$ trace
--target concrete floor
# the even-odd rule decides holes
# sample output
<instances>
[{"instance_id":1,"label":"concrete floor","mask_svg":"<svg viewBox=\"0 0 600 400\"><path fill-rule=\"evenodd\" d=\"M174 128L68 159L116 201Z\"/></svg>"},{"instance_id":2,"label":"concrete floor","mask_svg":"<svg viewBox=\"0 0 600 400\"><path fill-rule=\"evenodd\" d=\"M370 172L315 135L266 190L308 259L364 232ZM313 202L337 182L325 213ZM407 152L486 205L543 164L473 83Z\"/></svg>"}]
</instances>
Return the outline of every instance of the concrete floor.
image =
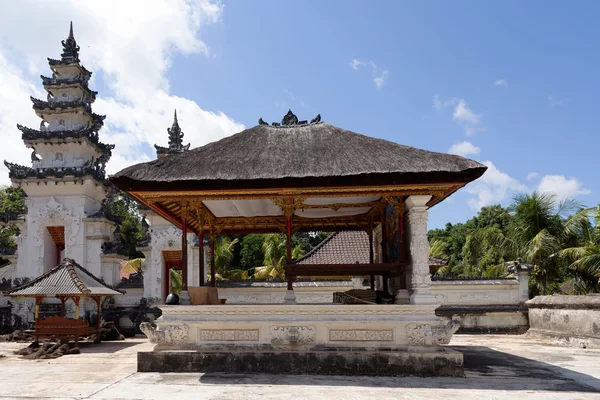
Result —
<instances>
[{"instance_id":1,"label":"concrete floor","mask_svg":"<svg viewBox=\"0 0 600 400\"><path fill-rule=\"evenodd\" d=\"M178 374L136 373L136 351L149 351L152 347L144 338L82 346L82 354L62 357L54 360L25 360L11 353L26 345L15 343L0 343L0 398L113 399L185 399L189 398L210 399L320 399L325 398L349 400L354 399L501 399L600 399L600 351L565 347L546 341L517 336L487 335L455 335L450 347L464 352L466 378L366 377L237 375L215 374Z\"/></svg>"}]
</instances>

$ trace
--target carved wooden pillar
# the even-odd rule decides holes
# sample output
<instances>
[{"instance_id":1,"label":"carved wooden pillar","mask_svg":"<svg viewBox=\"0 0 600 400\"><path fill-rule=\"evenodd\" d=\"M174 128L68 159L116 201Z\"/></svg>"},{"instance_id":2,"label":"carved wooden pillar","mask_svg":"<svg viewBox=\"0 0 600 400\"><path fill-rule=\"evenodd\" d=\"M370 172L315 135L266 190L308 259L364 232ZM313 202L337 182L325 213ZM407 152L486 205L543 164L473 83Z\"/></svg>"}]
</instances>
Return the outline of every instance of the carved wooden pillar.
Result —
<instances>
[{"instance_id":1,"label":"carved wooden pillar","mask_svg":"<svg viewBox=\"0 0 600 400\"><path fill-rule=\"evenodd\" d=\"M292 263L292 245L291 234L292 236L291 229L291 218L287 218L286 241L286 250L287 248L286 264L288 265ZM288 292L293 290L293 286L292 277L288 275L287 280L287 288Z\"/></svg>"},{"instance_id":2,"label":"carved wooden pillar","mask_svg":"<svg viewBox=\"0 0 600 400\"><path fill-rule=\"evenodd\" d=\"M182 290L179 296L179 304L184 305L190 305L190 297L188 291L188 244L187 240L188 226L187 227L188 219L188 204L184 203L182 206L182 210L181 214L182 220L182 257L181 259L182 263L181 267L182 271Z\"/></svg>"},{"instance_id":3,"label":"carved wooden pillar","mask_svg":"<svg viewBox=\"0 0 600 400\"><path fill-rule=\"evenodd\" d=\"M201 229L199 233L199 286L201 287L205 285L205 280L206 276L204 258L204 233L203 226L201 223Z\"/></svg>"},{"instance_id":4,"label":"carved wooden pillar","mask_svg":"<svg viewBox=\"0 0 600 400\"><path fill-rule=\"evenodd\" d=\"M182 263L181 267L182 269L182 291L187 291L188 287L188 279L187 281L188 273L188 260L187 225L187 221L185 216L183 217L182 228L182 259L181 257Z\"/></svg>"},{"instance_id":5,"label":"carved wooden pillar","mask_svg":"<svg viewBox=\"0 0 600 400\"><path fill-rule=\"evenodd\" d=\"M100 329L101 321L101 297L97 296L93 298L96 301L97 305L97 315L96 328L99 329ZM99 338L100 334L98 331L98 336Z\"/></svg>"},{"instance_id":6,"label":"carved wooden pillar","mask_svg":"<svg viewBox=\"0 0 600 400\"><path fill-rule=\"evenodd\" d=\"M212 287L216 287L216 281L215 258L215 248L216 232L213 227L211 222L210 237L210 252L211 250L210 257L211 279L211 285Z\"/></svg>"},{"instance_id":7,"label":"carved wooden pillar","mask_svg":"<svg viewBox=\"0 0 600 400\"><path fill-rule=\"evenodd\" d=\"M374 258L373 237L373 219L371 218L370 217L369 222L368 228L367 230L369 242L369 263L372 264L374 263ZM370 289L373 290L375 289L375 278L374 274L370 274Z\"/></svg>"},{"instance_id":8,"label":"carved wooden pillar","mask_svg":"<svg viewBox=\"0 0 600 400\"><path fill-rule=\"evenodd\" d=\"M286 223L286 246L287 252L286 261L286 265L292 264L292 218L294 214L295 209L294 202L294 198L285 198L282 209L285 216L287 220ZM287 291L284 297L284 304L296 304L296 297L293 290L293 277L288 275L286 276L287 282Z\"/></svg>"}]
</instances>

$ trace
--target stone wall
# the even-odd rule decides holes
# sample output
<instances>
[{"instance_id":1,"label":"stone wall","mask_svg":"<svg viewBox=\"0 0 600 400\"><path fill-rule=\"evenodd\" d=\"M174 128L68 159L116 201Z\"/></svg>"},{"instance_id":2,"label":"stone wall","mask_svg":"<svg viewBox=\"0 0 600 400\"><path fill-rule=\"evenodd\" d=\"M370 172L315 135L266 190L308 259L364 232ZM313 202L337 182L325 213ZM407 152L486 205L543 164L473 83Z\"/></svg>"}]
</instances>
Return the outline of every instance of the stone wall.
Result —
<instances>
[{"instance_id":1,"label":"stone wall","mask_svg":"<svg viewBox=\"0 0 600 400\"><path fill-rule=\"evenodd\" d=\"M571 345L586 348L600 348L600 295L572 296L552 295L554 296L538 296L526 303L529 310L530 330L528 334L535 336L541 336L554 338Z\"/></svg>"},{"instance_id":2,"label":"stone wall","mask_svg":"<svg viewBox=\"0 0 600 400\"><path fill-rule=\"evenodd\" d=\"M287 287L285 282L278 282L274 283L264 282L258 282L246 287L218 287L218 299L226 299L228 304L281 304L286 293ZM333 293L347 291L353 288L352 281L340 281L338 282L298 282L294 284L294 290L296 297L296 302L304 304L309 303L313 304L318 303L333 303Z\"/></svg>"},{"instance_id":3,"label":"stone wall","mask_svg":"<svg viewBox=\"0 0 600 400\"><path fill-rule=\"evenodd\" d=\"M439 316L452 317L460 317L461 325L458 333L513 333L520 334L526 332L529 326L528 313L524 303L527 299L527 293L522 290L523 283L527 284L527 276L520 276L520 279L511 278L507 279L433 281L431 287L431 292L440 305L436 312Z\"/></svg>"}]
</instances>

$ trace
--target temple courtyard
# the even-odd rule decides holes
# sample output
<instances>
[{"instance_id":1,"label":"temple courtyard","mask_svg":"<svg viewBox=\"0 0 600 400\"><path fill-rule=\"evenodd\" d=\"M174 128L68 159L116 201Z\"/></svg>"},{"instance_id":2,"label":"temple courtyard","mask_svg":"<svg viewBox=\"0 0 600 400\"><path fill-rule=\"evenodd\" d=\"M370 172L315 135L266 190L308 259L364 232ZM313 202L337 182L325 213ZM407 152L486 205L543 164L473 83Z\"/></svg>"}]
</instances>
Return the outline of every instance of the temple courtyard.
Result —
<instances>
[{"instance_id":1,"label":"temple courtyard","mask_svg":"<svg viewBox=\"0 0 600 400\"><path fill-rule=\"evenodd\" d=\"M98 345L81 345L82 354L66 356L52 360L26 360L13 354L14 350L24 347L24 343L0 343L0 398L123 399L171 399L198 398L231 400L252 398L271 399L414 399L418 398L471 399L600 399L600 350L573 348L546 340L510 335L454 335L449 347L464 352L465 378L435 377L390 377L255 375L208 373L138 373L136 359L137 351L150 351L152 346L144 336L117 342L105 342Z\"/></svg>"}]
</instances>

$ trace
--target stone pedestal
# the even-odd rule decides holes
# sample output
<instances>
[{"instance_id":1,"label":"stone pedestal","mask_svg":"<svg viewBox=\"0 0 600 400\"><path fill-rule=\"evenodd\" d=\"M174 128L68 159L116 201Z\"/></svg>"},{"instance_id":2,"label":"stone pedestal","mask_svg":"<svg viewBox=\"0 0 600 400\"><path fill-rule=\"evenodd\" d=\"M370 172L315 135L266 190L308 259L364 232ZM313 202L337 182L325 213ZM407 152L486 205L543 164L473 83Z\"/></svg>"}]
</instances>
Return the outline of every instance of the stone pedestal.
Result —
<instances>
[{"instance_id":1,"label":"stone pedestal","mask_svg":"<svg viewBox=\"0 0 600 400\"><path fill-rule=\"evenodd\" d=\"M138 368L143 371L158 370L176 372L202 371L205 362L222 372L256 372L281 373L293 363L299 368L287 373L328 373L345 374L353 364L354 374L392 374L391 370L386 373L383 364L388 365L397 374L445 374L456 375L462 373L462 354L439 346L448 343L460 325L458 321L436 316L434 306L394 305L329 305L266 305L162 306L162 317L156 320L157 330L147 323L141 323L140 328L156 346L153 352L138 357ZM260 370L280 364L282 369ZM256 366L257 370L246 370L246 364ZM248 363L233 362L244 358ZM332 363L333 358L341 361Z\"/></svg>"},{"instance_id":2,"label":"stone pedestal","mask_svg":"<svg viewBox=\"0 0 600 400\"><path fill-rule=\"evenodd\" d=\"M296 302L296 298L295 294L293 290L287 290L286 295L285 293L283 304L290 305L297 304Z\"/></svg>"},{"instance_id":3,"label":"stone pedestal","mask_svg":"<svg viewBox=\"0 0 600 400\"><path fill-rule=\"evenodd\" d=\"M189 305L191 304L190 300L190 296L188 292L189 291L184 290L183 289L179 295L179 304L182 305Z\"/></svg>"}]
</instances>

